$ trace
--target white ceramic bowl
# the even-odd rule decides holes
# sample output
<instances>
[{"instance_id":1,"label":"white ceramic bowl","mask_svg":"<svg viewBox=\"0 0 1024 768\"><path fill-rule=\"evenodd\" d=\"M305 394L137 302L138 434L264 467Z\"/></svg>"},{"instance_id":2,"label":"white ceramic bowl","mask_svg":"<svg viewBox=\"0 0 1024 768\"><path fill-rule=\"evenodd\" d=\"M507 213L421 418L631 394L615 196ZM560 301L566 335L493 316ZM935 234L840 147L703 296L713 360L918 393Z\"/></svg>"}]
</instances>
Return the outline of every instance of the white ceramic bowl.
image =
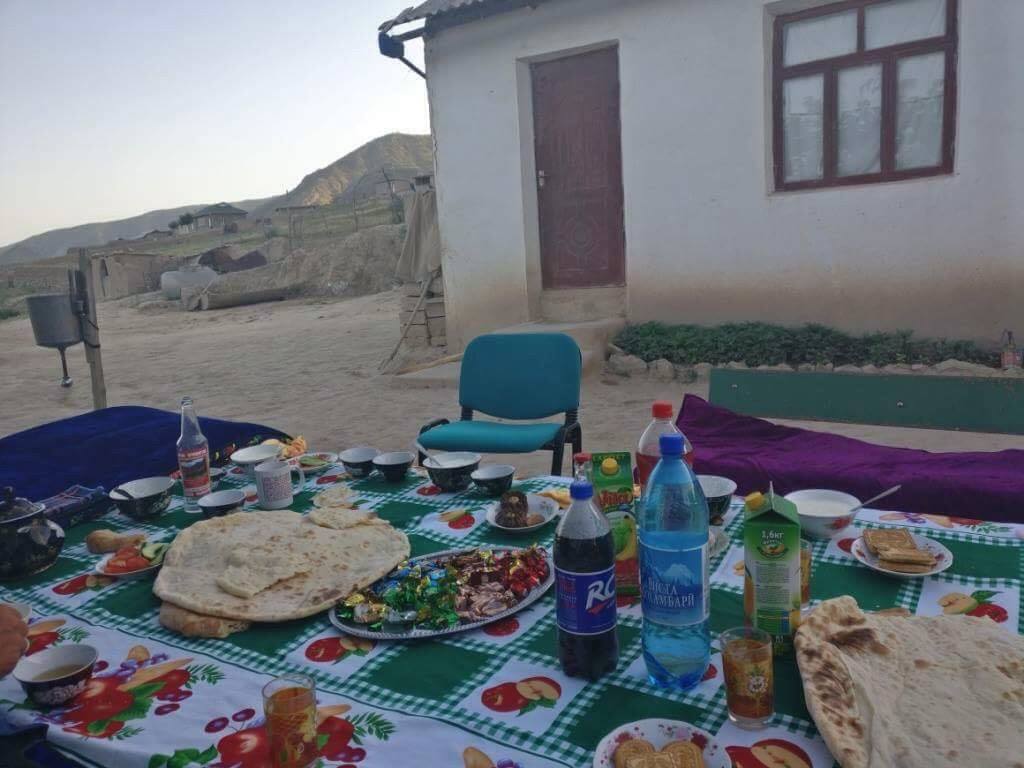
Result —
<instances>
[{"instance_id":1,"label":"white ceramic bowl","mask_svg":"<svg viewBox=\"0 0 1024 768\"><path fill-rule=\"evenodd\" d=\"M268 445L258 445L241 449L231 454L230 459L233 463L244 469L251 479L255 479L255 467L259 464L270 459L277 458L281 449L280 446Z\"/></svg>"},{"instance_id":2,"label":"white ceramic bowl","mask_svg":"<svg viewBox=\"0 0 1024 768\"><path fill-rule=\"evenodd\" d=\"M809 489L796 491L786 494L784 498L794 503L799 514L802 535L812 539L825 540L841 534L849 525L857 514L848 512L861 503L855 496L837 491L822 489ZM836 504L836 513L827 515L807 514L804 511L821 502Z\"/></svg>"}]
</instances>

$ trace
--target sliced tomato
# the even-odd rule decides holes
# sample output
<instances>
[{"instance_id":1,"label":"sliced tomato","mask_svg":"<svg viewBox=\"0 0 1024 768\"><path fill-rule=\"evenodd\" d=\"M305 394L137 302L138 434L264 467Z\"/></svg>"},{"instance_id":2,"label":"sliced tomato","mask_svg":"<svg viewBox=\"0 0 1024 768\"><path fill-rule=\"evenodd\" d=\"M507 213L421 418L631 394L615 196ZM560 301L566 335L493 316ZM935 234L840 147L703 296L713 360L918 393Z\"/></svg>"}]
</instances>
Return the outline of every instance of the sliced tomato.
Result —
<instances>
[{"instance_id":1,"label":"sliced tomato","mask_svg":"<svg viewBox=\"0 0 1024 768\"><path fill-rule=\"evenodd\" d=\"M126 566L128 570L133 571L147 568L151 566L153 563L140 555L136 556L130 557L126 560Z\"/></svg>"},{"instance_id":2,"label":"sliced tomato","mask_svg":"<svg viewBox=\"0 0 1024 768\"><path fill-rule=\"evenodd\" d=\"M129 546L122 548L115 553L115 558L120 559L127 559L131 557L140 555L140 549L136 546Z\"/></svg>"}]
</instances>

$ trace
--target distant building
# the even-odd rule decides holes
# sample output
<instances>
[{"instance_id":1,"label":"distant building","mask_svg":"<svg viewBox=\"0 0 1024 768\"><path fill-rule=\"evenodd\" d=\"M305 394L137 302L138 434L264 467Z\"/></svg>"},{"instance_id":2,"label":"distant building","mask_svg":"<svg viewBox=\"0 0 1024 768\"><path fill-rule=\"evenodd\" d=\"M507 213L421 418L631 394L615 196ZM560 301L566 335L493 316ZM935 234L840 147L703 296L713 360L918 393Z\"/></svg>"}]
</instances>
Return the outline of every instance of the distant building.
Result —
<instances>
[{"instance_id":1,"label":"distant building","mask_svg":"<svg viewBox=\"0 0 1024 768\"><path fill-rule=\"evenodd\" d=\"M203 208L194 214L196 229L210 229L219 228L230 223L236 223L246 218L248 212L228 204L223 202Z\"/></svg>"},{"instance_id":2,"label":"distant building","mask_svg":"<svg viewBox=\"0 0 1024 768\"><path fill-rule=\"evenodd\" d=\"M164 240L173 238L173 233L170 229L166 230L154 229L143 235L140 239L144 241Z\"/></svg>"},{"instance_id":3,"label":"distant building","mask_svg":"<svg viewBox=\"0 0 1024 768\"><path fill-rule=\"evenodd\" d=\"M90 254L94 282L99 288L97 299L114 299L159 289L161 273L176 268L186 260L182 257L163 254L151 254L126 251Z\"/></svg>"}]
</instances>

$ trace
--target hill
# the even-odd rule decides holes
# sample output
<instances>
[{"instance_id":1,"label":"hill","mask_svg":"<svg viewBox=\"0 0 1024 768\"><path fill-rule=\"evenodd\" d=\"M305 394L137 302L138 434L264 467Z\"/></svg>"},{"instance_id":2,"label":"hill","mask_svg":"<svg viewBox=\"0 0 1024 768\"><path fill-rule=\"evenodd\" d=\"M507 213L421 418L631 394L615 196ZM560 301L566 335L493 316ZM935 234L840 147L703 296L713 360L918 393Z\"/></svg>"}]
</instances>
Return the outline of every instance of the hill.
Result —
<instances>
[{"instance_id":1,"label":"hill","mask_svg":"<svg viewBox=\"0 0 1024 768\"><path fill-rule=\"evenodd\" d=\"M248 211L252 219L271 215L275 207L286 205L319 205L329 203L340 197L365 175L385 168L402 176L432 172L433 165L431 136L413 135L393 133L378 137L327 166L305 176L295 188L285 195L238 201L231 204ZM85 224L48 231L25 239L0 250L0 265L31 262L64 254L68 248L102 245L118 238L132 239L156 228L166 228L169 222L185 212L193 212L210 203L199 204L158 210L119 220Z\"/></svg>"},{"instance_id":2,"label":"hill","mask_svg":"<svg viewBox=\"0 0 1024 768\"><path fill-rule=\"evenodd\" d=\"M252 211L253 215L259 217L270 215L276 206L324 205L344 198L346 193L367 174L373 174L383 168L403 177L424 173L433 173L433 148L431 136L391 133L374 139L329 165L305 176L297 186L287 194L274 198Z\"/></svg>"}]
</instances>

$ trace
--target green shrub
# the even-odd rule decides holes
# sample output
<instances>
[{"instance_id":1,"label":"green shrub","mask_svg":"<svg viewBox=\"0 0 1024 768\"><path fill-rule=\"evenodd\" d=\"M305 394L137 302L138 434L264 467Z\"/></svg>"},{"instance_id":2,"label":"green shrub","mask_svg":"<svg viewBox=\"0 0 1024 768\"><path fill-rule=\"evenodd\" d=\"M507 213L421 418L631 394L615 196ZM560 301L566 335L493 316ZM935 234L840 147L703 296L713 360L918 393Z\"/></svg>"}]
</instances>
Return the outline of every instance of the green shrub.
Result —
<instances>
[{"instance_id":1,"label":"green shrub","mask_svg":"<svg viewBox=\"0 0 1024 768\"><path fill-rule=\"evenodd\" d=\"M10 319L16 317L20 314L17 310L0 307L0 320Z\"/></svg>"},{"instance_id":2,"label":"green shrub","mask_svg":"<svg viewBox=\"0 0 1024 768\"><path fill-rule=\"evenodd\" d=\"M784 364L794 365L830 363L841 365L933 364L949 358L998 367L999 354L969 341L925 338L915 340L911 331L881 332L855 336L822 325L810 324L794 328L755 322L725 324L718 326L678 325L650 322L629 325L620 332L615 342L622 349L647 361L663 358L679 364L744 362L749 366Z\"/></svg>"}]
</instances>

